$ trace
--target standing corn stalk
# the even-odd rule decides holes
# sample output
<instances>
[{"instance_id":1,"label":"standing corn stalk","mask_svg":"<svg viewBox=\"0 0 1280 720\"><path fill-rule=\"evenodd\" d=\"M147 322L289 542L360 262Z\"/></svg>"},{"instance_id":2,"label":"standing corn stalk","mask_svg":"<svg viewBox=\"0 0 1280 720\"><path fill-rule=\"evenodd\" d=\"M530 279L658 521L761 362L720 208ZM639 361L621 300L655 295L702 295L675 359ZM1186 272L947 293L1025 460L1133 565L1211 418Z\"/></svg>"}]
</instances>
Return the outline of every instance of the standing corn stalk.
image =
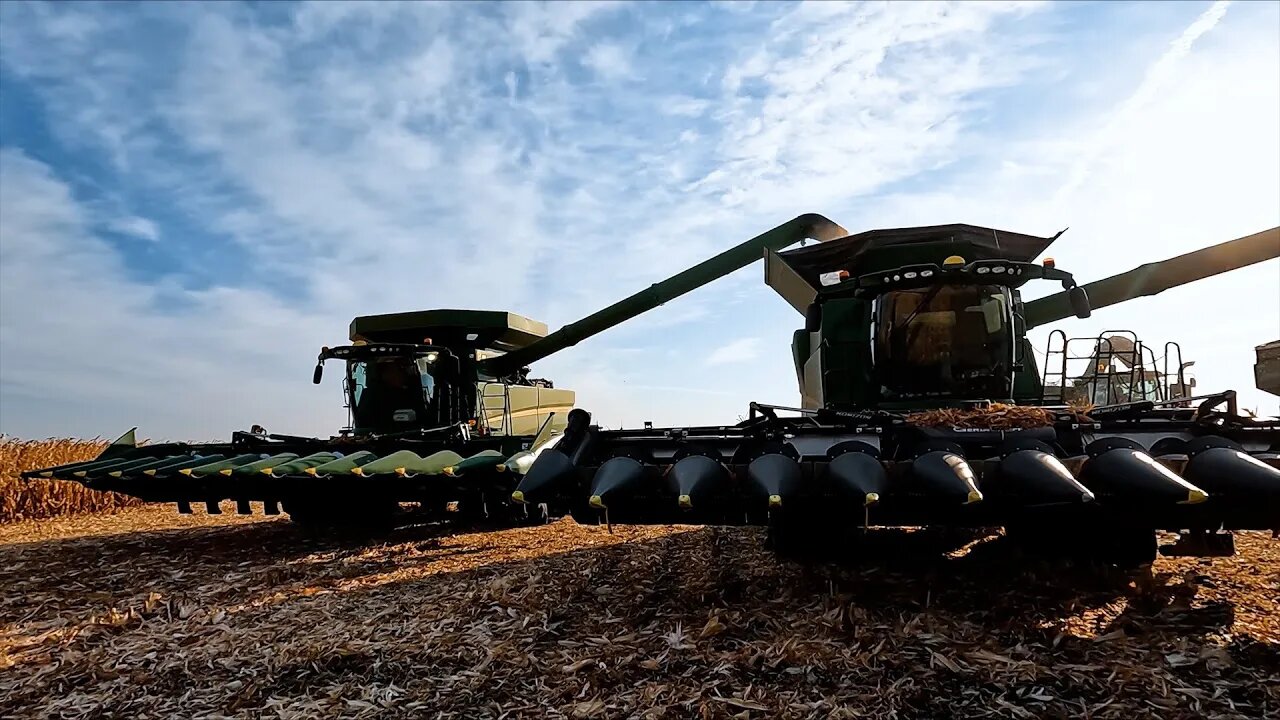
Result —
<instances>
[{"instance_id":1,"label":"standing corn stalk","mask_svg":"<svg viewBox=\"0 0 1280 720\"><path fill-rule=\"evenodd\" d=\"M108 512L140 504L137 500L113 493L106 493L90 490L76 483L54 480L23 480L19 477L22 472L37 468L92 459L104 449L107 443L99 439L86 440L68 439L25 440L0 436L0 523L78 514Z\"/></svg>"}]
</instances>

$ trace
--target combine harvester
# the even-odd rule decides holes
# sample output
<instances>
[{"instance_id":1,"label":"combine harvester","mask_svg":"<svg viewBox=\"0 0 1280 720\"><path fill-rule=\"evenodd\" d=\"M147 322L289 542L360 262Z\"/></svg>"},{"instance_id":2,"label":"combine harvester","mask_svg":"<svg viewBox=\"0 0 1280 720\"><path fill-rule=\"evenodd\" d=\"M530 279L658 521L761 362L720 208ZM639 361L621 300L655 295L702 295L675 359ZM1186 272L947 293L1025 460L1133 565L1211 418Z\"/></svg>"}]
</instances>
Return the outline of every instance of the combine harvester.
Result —
<instances>
[{"instance_id":1,"label":"combine harvester","mask_svg":"<svg viewBox=\"0 0 1280 720\"><path fill-rule=\"evenodd\" d=\"M1238 416L1233 393L1188 398L1179 358L1175 377L1152 396L1133 394L1146 380L1129 376L1126 402L1094 408L1086 419L1066 406L1068 341L1057 332L1049 350L1063 368L1040 377L1026 335L1027 329L1101 307L1276 257L1280 252L1280 231L1272 230L1143 267L1081 288L1051 263L1031 263L1053 240L959 225L853 234L820 215L803 215L548 335L544 324L504 312L437 310L359 317L351 322L351 345L321 350L315 382L327 360L342 360L350 426L329 439L236 431L229 443L142 445L130 430L93 461L28 472L25 477L56 478L178 506L183 513L201 502L213 513L227 499L247 514L254 500L307 526L387 527L403 503L417 503L421 518L522 524L568 513L585 522L770 524L781 546L803 544L809 536L871 524L1001 525L1085 534L1118 554L1151 544L1154 528L1196 528L1183 549L1224 552L1230 537L1203 531L1226 527L1276 527L1277 460L1280 426ZM764 255L767 282L807 318L793 343L803 407L752 405L749 419L737 426L609 431L591 427L589 413L572 409L575 394L529 376L528 365L757 261ZM1022 304L1017 288L1036 277L1063 282L1064 293ZM991 402L1009 403L999 429L980 429ZM979 416L978 427L949 428L943 420L963 412ZM1071 391L1098 385L1098 373L1077 380ZM778 254L807 237L820 244Z\"/></svg>"},{"instance_id":2,"label":"combine harvester","mask_svg":"<svg viewBox=\"0 0 1280 720\"><path fill-rule=\"evenodd\" d=\"M1155 559L1157 529L1182 533L1165 554L1209 556L1234 553L1231 529L1280 530L1280 422L1241 416L1234 392L1191 396L1177 346L1166 347L1165 360L1177 362L1174 372L1152 373L1135 335L1124 350L1113 336L1087 339L1108 361L1069 386L1097 406L1068 403L1068 340L1059 330L1051 334L1045 371L1038 370L1027 330L1280 256L1280 227L1234 240L1081 286L1049 259L1033 262L1056 240L965 225L873 230L785 252L765 251L765 281L805 317L791 344L802 401L800 408L751 403L747 420L731 426L607 430L592 425L587 411L573 410L560 441L537 456L512 495L516 502L565 506L580 523L767 525L776 550L804 553L845 544L867 526L1002 527L1032 548L1124 566L1141 565ZM1059 282L1062 292L1024 303L1019 290L1033 279ZM1117 400L1117 378L1125 379Z\"/></svg>"},{"instance_id":3,"label":"combine harvester","mask_svg":"<svg viewBox=\"0 0 1280 720\"><path fill-rule=\"evenodd\" d=\"M313 378L319 384L326 360L343 361L349 426L330 439L237 431L228 443L137 445L134 429L119 438L95 460L26 472L23 477L77 481L91 489L123 493L148 502L176 503L180 512L190 513L193 504L205 504L208 513L218 513L221 501L235 501L238 514L251 514L253 502L262 502L266 515L286 511L294 522L318 528L383 528L398 522L402 503L417 503L417 518L506 523L540 522L568 510L545 504L530 506L510 501L517 481L538 453L558 442L575 398L573 392L529 376L529 364L759 260L764 252L780 250L805 239L831 240L847 233L821 216L803 216L739 245L549 336L545 324L503 311L436 310L358 317L350 325L351 345L322 349Z\"/></svg>"}]
</instances>

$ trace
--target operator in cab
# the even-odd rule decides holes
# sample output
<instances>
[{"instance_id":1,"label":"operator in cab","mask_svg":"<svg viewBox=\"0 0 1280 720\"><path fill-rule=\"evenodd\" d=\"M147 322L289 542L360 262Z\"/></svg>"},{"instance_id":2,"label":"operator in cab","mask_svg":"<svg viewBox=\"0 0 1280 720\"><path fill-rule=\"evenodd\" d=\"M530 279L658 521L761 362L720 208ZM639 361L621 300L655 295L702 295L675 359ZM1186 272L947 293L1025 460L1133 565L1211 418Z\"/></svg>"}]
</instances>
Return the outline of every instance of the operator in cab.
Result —
<instances>
[{"instance_id":1,"label":"operator in cab","mask_svg":"<svg viewBox=\"0 0 1280 720\"><path fill-rule=\"evenodd\" d=\"M421 425L427 416L434 384L428 371L421 371L413 358L401 357L388 357L361 364L363 372L358 369L354 372L358 393L355 400L356 425L384 431L395 431Z\"/></svg>"}]
</instances>

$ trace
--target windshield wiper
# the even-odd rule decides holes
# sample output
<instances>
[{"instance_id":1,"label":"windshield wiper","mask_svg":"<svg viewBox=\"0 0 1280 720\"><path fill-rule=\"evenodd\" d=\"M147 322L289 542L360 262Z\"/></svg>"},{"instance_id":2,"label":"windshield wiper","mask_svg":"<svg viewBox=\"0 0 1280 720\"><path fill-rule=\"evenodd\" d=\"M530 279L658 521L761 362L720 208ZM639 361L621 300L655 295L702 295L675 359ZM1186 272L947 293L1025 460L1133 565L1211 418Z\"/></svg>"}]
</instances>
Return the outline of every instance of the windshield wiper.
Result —
<instances>
[{"instance_id":1,"label":"windshield wiper","mask_svg":"<svg viewBox=\"0 0 1280 720\"><path fill-rule=\"evenodd\" d=\"M915 309L910 313L902 324L897 326L892 334L896 345L899 340L900 341L908 330L911 323L928 304L935 298L942 288L941 283L930 288Z\"/></svg>"}]
</instances>

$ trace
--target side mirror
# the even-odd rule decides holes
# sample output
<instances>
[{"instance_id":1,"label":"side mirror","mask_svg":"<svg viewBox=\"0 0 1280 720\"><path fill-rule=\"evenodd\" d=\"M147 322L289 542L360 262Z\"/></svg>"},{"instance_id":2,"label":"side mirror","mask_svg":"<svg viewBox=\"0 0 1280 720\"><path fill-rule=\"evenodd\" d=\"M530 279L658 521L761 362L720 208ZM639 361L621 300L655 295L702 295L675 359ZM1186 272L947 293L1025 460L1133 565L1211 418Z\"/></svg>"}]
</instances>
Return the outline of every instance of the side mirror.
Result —
<instances>
[{"instance_id":1,"label":"side mirror","mask_svg":"<svg viewBox=\"0 0 1280 720\"><path fill-rule=\"evenodd\" d=\"M820 304L816 303L811 303L808 307L805 314L805 331L809 333L819 332L821 328L822 309Z\"/></svg>"},{"instance_id":2,"label":"side mirror","mask_svg":"<svg viewBox=\"0 0 1280 720\"><path fill-rule=\"evenodd\" d=\"M1074 286L1068 290L1068 299L1076 318L1085 319L1091 317L1091 305L1087 293L1083 287L1078 286Z\"/></svg>"},{"instance_id":3,"label":"side mirror","mask_svg":"<svg viewBox=\"0 0 1280 720\"><path fill-rule=\"evenodd\" d=\"M322 379L323 371L323 362L318 363L314 370L313 375L313 384L320 384Z\"/></svg>"}]
</instances>

